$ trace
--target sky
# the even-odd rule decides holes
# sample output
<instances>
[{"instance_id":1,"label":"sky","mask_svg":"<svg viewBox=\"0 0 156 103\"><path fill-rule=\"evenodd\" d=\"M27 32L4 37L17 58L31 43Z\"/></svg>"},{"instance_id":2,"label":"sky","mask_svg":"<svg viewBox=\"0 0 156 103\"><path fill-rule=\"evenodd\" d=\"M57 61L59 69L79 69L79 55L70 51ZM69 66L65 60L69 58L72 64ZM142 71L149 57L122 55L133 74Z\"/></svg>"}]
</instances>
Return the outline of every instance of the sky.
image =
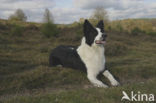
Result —
<instances>
[{"instance_id":1,"label":"sky","mask_svg":"<svg viewBox=\"0 0 156 103\"><path fill-rule=\"evenodd\" d=\"M94 9L98 6L103 6L108 13L109 19L112 20L117 20L131 18L156 18L156 0L0 0L0 18L4 19L8 19L9 16L15 12L18 8L22 9L28 18L28 21L38 22L42 22L43 20L43 15L46 8L48 8L51 12L53 16L55 23L64 24L66 24L71 23L75 21L79 21L80 18L89 18L92 14Z\"/></svg>"}]
</instances>

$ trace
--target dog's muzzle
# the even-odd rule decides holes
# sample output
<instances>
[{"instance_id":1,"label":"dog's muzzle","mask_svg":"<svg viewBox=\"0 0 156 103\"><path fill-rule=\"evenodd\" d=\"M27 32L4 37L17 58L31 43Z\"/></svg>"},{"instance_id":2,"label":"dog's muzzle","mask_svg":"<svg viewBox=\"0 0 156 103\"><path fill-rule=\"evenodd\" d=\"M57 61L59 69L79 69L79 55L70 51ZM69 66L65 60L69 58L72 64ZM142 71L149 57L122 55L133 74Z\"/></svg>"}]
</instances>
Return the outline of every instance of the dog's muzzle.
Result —
<instances>
[{"instance_id":1,"label":"dog's muzzle","mask_svg":"<svg viewBox=\"0 0 156 103\"><path fill-rule=\"evenodd\" d=\"M105 44L106 42L107 41L100 40L96 40L95 43L98 44Z\"/></svg>"},{"instance_id":2,"label":"dog's muzzle","mask_svg":"<svg viewBox=\"0 0 156 103\"><path fill-rule=\"evenodd\" d=\"M105 44L106 43L106 39L107 35L105 34L103 34L101 38L99 39L101 40L96 40L95 43L98 44Z\"/></svg>"}]
</instances>

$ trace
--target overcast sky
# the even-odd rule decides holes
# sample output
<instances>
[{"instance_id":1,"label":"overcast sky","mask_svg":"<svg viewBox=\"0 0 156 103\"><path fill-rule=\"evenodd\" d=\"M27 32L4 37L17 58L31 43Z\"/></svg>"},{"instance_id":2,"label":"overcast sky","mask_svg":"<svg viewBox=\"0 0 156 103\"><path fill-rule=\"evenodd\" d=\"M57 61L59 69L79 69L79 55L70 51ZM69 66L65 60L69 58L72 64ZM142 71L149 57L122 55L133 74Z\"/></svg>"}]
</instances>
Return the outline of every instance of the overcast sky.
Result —
<instances>
[{"instance_id":1,"label":"overcast sky","mask_svg":"<svg viewBox=\"0 0 156 103\"><path fill-rule=\"evenodd\" d=\"M110 20L122 19L129 18L156 18L156 0L0 0L0 18L5 19L7 19L9 16L10 15L14 13L16 9L20 8L21 9L24 11L28 18L28 21L41 22L42 22L43 18L43 15L45 8L48 8L52 13L56 23L71 23L75 21L77 21L81 18L86 18L90 17L94 8L98 6L102 6L107 10Z\"/></svg>"}]
</instances>

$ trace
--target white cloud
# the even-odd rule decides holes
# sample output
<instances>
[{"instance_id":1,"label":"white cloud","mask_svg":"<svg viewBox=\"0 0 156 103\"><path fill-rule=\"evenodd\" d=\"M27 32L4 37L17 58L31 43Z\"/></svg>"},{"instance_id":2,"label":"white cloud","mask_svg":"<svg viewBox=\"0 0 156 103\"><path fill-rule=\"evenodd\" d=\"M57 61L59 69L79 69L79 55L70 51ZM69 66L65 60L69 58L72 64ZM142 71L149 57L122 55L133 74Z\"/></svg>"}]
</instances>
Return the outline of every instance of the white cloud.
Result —
<instances>
[{"instance_id":1,"label":"white cloud","mask_svg":"<svg viewBox=\"0 0 156 103\"><path fill-rule=\"evenodd\" d=\"M128 8L124 9L120 10L122 9L115 9L109 10L109 14L111 19L113 20L115 19L119 19L134 18L155 18L156 16L155 11L156 13L156 3L150 3L146 4L144 3L140 3L142 4L138 4L138 6L132 6Z\"/></svg>"},{"instance_id":2,"label":"white cloud","mask_svg":"<svg viewBox=\"0 0 156 103\"><path fill-rule=\"evenodd\" d=\"M55 23L71 23L75 21L78 21L81 17L86 18L90 17L94 8L98 6L104 6L104 7L108 12L108 14L111 20L117 19L134 18L152 18L156 17L156 2L151 2L143 0L66 0L66 2L60 2L65 0L63 0L57 1L57 3L56 2L56 0L1 0L0 3L0 18L2 18L7 19L10 15L14 13L16 9L20 8L25 12L28 17L28 21L30 21L41 22L43 18L43 15L45 8L49 8L49 9L52 13L55 21L57 22ZM57 5L58 1L59 3L59 5Z\"/></svg>"},{"instance_id":3,"label":"white cloud","mask_svg":"<svg viewBox=\"0 0 156 103\"><path fill-rule=\"evenodd\" d=\"M156 3L150 2L146 2L145 4L145 0L74 0L75 7L76 6L82 8L84 9L82 10L92 10L98 6L103 6L108 12L108 14L111 20L117 19L134 18L147 18L147 17L149 18L156 17L155 10L156 12Z\"/></svg>"},{"instance_id":4,"label":"white cloud","mask_svg":"<svg viewBox=\"0 0 156 103\"><path fill-rule=\"evenodd\" d=\"M98 6L102 6L106 8L122 9L125 9L131 7L135 7L143 3L143 0L74 0L74 2L75 6L85 9L93 9L97 7Z\"/></svg>"},{"instance_id":5,"label":"white cloud","mask_svg":"<svg viewBox=\"0 0 156 103\"><path fill-rule=\"evenodd\" d=\"M73 21L77 21L81 18L83 17L85 18L89 17L87 16L91 14L90 10L83 10L76 8L54 8L51 10L52 12L56 22L59 23L72 23Z\"/></svg>"}]
</instances>

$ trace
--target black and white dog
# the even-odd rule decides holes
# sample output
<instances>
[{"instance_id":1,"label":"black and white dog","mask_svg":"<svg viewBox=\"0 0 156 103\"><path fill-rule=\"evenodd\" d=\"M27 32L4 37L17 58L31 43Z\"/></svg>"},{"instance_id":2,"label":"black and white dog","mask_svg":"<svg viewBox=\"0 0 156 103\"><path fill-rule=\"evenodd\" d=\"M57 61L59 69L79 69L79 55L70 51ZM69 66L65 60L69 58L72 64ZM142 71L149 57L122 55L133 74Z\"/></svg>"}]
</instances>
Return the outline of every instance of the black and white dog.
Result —
<instances>
[{"instance_id":1,"label":"black and white dog","mask_svg":"<svg viewBox=\"0 0 156 103\"><path fill-rule=\"evenodd\" d=\"M108 86L104 84L104 83L97 79L98 74L102 72L103 75L108 78L113 86L115 86L119 85L119 82L116 80L115 79L109 71L105 69L105 61L104 50L104 46L106 39L107 36L104 30L104 24L102 20L98 23L96 28L95 28L90 24L88 20L85 20L83 27L84 33L84 37L82 38L81 45L77 47L71 46L59 46L52 50L49 60L50 66L54 66L61 65L64 67L67 67L76 69L80 69L87 72L87 76L90 81L94 86L101 87L108 87Z\"/></svg>"}]
</instances>

